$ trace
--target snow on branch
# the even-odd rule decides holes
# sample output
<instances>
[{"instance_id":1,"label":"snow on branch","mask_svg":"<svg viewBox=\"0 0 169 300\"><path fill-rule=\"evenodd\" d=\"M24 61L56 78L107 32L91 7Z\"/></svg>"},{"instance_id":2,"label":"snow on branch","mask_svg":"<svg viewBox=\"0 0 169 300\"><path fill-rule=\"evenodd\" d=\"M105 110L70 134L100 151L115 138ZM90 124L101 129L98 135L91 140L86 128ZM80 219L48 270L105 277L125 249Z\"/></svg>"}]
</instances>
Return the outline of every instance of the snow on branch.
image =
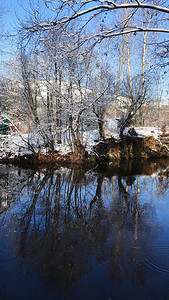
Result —
<instances>
[{"instance_id":1,"label":"snow on branch","mask_svg":"<svg viewBox=\"0 0 169 300\"><path fill-rule=\"evenodd\" d=\"M126 9L128 10L135 9L133 10L143 9L143 10L147 9L159 13L169 14L169 8L166 6L157 5L137 0L135 1L130 1L118 4L113 1L72 1L60 0L58 5L56 1L45 1L46 5L53 5L55 8L52 10L56 12L56 16L55 20L47 21L44 22L36 21L31 24L31 22L26 22L22 24L22 29L27 32L32 33L49 30L49 29L54 28L58 29L62 26L66 25L74 20L78 20L83 16L88 20L93 19L98 14L109 12ZM139 32L143 31L147 31L164 32L168 34L169 30L164 28L141 28L135 24L135 30ZM67 16L63 14L68 8L71 10ZM111 35L114 36L124 34L124 31ZM132 29L125 32L126 33L132 33L133 31ZM91 5L96 2L99 5ZM84 26L83 21L81 26Z\"/></svg>"}]
</instances>

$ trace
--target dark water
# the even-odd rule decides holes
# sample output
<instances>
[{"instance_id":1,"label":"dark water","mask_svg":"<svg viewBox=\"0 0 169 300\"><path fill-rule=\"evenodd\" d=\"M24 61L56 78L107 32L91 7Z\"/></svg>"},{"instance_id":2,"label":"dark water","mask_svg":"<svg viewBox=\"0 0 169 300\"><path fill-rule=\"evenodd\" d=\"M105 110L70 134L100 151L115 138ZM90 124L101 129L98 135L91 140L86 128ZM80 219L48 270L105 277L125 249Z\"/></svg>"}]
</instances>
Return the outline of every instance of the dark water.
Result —
<instances>
[{"instance_id":1,"label":"dark water","mask_svg":"<svg viewBox=\"0 0 169 300\"><path fill-rule=\"evenodd\" d=\"M140 164L119 167L103 165L91 170L60 168L53 170L44 169L40 171L25 170L8 166L0 166L0 299L96 299L100 300L129 299L169 299L169 189L168 162L158 162L144 165Z\"/></svg>"}]
</instances>

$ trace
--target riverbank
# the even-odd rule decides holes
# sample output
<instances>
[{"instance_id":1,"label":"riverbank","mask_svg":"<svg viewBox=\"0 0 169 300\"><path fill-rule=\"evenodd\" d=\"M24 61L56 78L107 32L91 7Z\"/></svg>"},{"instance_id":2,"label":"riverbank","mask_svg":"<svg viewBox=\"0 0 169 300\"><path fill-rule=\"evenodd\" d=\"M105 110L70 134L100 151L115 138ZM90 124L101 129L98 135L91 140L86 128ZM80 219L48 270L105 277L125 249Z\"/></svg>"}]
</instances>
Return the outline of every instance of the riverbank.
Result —
<instances>
[{"instance_id":1,"label":"riverbank","mask_svg":"<svg viewBox=\"0 0 169 300\"><path fill-rule=\"evenodd\" d=\"M121 139L110 138L100 141L94 145L91 152L89 154L83 147L76 153L69 152L65 154L60 154L59 152L51 153L44 153L40 150L36 153L28 153L22 154L18 153L14 156L7 152L5 157L0 159L0 163L9 163L22 166L54 165L74 164L87 165L93 165L99 162L111 162L118 165L122 162L134 160L147 160L169 158L169 135L165 133L165 137L161 135L158 139L153 136L139 137L141 136L130 136L126 135Z\"/></svg>"}]
</instances>

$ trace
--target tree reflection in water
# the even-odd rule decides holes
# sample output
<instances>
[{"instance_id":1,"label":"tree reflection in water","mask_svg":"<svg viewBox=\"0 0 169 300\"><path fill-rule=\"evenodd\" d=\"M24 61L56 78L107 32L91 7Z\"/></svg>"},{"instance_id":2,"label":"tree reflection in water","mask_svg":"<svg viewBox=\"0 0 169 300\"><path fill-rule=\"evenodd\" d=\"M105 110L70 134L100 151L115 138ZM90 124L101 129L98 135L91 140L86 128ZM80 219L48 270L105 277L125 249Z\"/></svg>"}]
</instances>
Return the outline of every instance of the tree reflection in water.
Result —
<instances>
[{"instance_id":1,"label":"tree reflection in water","mask_svg":"<svg viewBox=\"0 0 169 300\"><path fill-rule=\"evenodd\" d=\"M57 170L47 170L39 172L23 171L15 176L9 175L8 183L12 188L9 195L9 199L15 199L15 203L8 207L6 212L2 214L1 221L2 228L8 223L10 228L15 228L18 237L13 240L13 244L18 250L17 257L21 263L25 260L29 261L29 272L38 271L42 279L56 287L57 289L70 291L82 276L88 273L92 267L89 257L94 257L99 264L107 264L110 277L114 280L131 280L132 284L140 286L145 283L149 275L149 270L144 261L144 251L152 242L154 233L151 224L153 222L154 210L152 203L145 204L145 202L140 200L140 194L145 185L144 179L137 175L113 175L83 170L79 168L73 169L61 168ZM159 176L156 180L156 187L159 193L166 193L168 186L168 178L164 176L162 181Z\"/></svg>"}]
</instances>

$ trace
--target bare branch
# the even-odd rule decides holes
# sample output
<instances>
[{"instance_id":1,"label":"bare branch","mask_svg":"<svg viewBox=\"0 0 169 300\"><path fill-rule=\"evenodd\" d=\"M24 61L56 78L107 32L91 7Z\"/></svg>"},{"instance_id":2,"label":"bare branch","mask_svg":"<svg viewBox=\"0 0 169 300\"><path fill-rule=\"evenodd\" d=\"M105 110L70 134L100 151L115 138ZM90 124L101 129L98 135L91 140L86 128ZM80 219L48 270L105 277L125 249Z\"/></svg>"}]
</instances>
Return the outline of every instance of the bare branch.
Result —
<instances>
[{"instance_id":1,"label":"bare branch","mask_svg":"<svg viewBox=\"0 0 169 300\"><path fill-rule=\"evenodd\" d=\"M94 1L73 1L71 5L68 1L63 1L63 0L60 2L65 4L66 3L70 8L70 5L74 13L72 15L64 16L61 17L55 20L46 22L39 23L35 23L33 26L29 26L25 24L23 25L23 29L32 33L43 30L48 30L53 27L61 26L65 25L73 20L78 19L83 16L90 16L90 19L92 19L91 13L101 12L109 12L117 10L126 9L147 9L158 12L169 14L169 8L167 7L160 6L151 4L147 2L147 3L136 0L136 2L131 2L127 3L117 4L112 1L107 1L107 4L102 4L87 8L87 9L78 10L75 5L82 4L82 7L87 4L92 2ZM61 6L57 8L59 12L61 10ZM54 4L56 2L50 1ZM162 32L167 32L168 34L168 31L164 31Z\"/></svg>"}]
</instances>

